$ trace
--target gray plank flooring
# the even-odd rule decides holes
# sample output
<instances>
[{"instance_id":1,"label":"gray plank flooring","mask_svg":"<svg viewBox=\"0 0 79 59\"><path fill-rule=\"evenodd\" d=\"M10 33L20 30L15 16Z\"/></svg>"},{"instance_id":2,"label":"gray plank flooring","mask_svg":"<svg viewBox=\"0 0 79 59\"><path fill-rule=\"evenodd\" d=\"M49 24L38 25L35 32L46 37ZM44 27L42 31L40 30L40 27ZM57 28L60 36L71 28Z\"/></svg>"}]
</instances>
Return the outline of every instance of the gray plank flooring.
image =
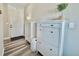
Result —
<instances>
[{"instance_id":1,"label":"gray plank flooring","mask_svg":"<svg viewBox=\"0 0 79 59\"><path fill-rule=\"evenodd\" d=\"M4 52L4 56L42 56L38 53L35 53L31 51L30 46L27 42L27 41L23 39L18 39L20 40L10 41L8 43L4 43L4 48L5 46Z\"/></svg>"}]
</instances>

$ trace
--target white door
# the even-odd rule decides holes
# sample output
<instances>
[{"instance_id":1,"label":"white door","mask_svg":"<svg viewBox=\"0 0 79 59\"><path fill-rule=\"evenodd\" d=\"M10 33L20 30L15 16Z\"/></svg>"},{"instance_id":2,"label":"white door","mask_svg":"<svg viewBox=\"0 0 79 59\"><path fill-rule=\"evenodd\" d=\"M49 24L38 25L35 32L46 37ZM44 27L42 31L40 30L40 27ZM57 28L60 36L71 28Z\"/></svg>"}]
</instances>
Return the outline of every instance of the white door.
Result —
<instances>
[{"instance_id":1,"label":"white door","mask_svg":"<svg viewBox=\"0 0 79 59\"><path fill-rule=\"evenodd\" d=\"M11 37L13 37L17 36L17 32L18 34L17 30L17 26L16 22L17 24L16 16L16 12L14 11L12 12L10 12L10 33Z\"/></svg>"},{"instance_id":2,"label":"white door","mask_svg":"<svg viewBox=\"0 0 79 59\"><path fill-rule=\"evenodd\" d=\"M2 14L0 14L0 56L4 55L3 54L4 49L3 48L3 23Z\"/></svg>"},{"instance_id":3,"label":"white door","mask_svg":"<svg viewBox=\"0 0 79 59\"><path fill-rule=\"evenodd\" d=\"M10 17L9 15L10 19L10 33L11 37L14 37L21 36L25 33L23 32L24 30L24 20L22 16L21 17L22 13L23 12L21 12L15 8L12 8L9 12Z\"/></svg>"}]
</instances>

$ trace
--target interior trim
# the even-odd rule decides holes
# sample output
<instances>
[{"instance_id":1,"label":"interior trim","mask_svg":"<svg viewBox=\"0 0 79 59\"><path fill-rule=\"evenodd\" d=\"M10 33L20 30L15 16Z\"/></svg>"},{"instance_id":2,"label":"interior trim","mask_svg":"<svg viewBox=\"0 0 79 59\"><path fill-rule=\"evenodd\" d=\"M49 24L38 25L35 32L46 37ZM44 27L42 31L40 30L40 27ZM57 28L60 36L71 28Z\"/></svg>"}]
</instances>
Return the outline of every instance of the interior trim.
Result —
<instances>
[{"instance_id":1,"label":"interior trim","mask_svg":"<svg viewBox=\"0 0 79 59\"><path fill-rule=\"evenodd\" d=\"M25 36L18 36L16 37L12 37L11 40L12 41L20 39L25 38Z\"/></svg>"},{"instance_id":2,"label":"interior trim","mask_svg":"<svg viewBox=\"0 0 79 59\"><path fill-rule=\"evenodd\" d=\"M6 40L10 39L10 37L5 37L4 40Z\"/></svg>"}]
</instances>

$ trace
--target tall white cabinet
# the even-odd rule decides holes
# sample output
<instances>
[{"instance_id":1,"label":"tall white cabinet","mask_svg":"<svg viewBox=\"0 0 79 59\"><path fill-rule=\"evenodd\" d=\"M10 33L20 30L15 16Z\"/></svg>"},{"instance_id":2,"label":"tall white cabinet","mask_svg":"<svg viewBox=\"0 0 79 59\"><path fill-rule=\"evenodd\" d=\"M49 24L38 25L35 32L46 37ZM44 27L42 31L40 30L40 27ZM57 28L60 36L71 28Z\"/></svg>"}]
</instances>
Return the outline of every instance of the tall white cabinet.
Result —
<instances>
[{"instance_id":1,"label":"tall white cabinet","mask_svg":"<svg viewBox=\"0 0 79 59\"><path fill-rule=\"evenodd\" d=\"M10 5L8 5L8 13L9 25L9 30L11 39L13 37L23 36L24 34L24 16L23 12L24 14L24 9L17 8Z\"/></svg>"},{"instance_id":2,"label":"tall white cabinet","mask_svg":"<svg viewBox=\"0 0 79 59\"><path fill-rule=\"evenodd\" d=\"M51 20L49 21L43 21L37 22L37 50L42 54L46 56L56 56L63 55L63 49L64 37L65 23L65 21L59 20Z\"/></svg>"}]
</instances>

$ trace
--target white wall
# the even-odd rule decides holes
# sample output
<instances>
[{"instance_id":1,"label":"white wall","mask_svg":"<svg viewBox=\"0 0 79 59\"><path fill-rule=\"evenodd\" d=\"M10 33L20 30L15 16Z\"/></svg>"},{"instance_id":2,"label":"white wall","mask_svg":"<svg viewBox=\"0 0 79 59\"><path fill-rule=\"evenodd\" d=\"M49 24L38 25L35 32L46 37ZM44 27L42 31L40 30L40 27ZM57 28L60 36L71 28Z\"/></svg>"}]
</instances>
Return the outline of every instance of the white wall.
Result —
<instances>
[{"instance_id":1,"label":"white wall","mask_svg":"<svg viewBox=\"0 0 79 59\"><path fill-rule=\"evenodd\" d=\"M30 43L31 35L31 23L26 20L25 21L25 40L29 41Z\"/></svg>"},{"instance_id":2,"label":"white wall","mask_svg":"<svg viewBox=\"0 0 79 59\"><path fill-rule=\"evenodd\" d=\"M3 26L4 30L3 28L4 34L4 39L8 38L10 36L9 33L9 25L8 12L8 5L7 4L3 4L3 20L4 18L3 22Z\"/></svg>"},{"instance_id":3,"label":"white wall","mask_svg":"<svg viewBox=\"0 0 79 59\"><path fill-rule=\"evenodd\" d=\"M64 51L64 55L79 55L79 4L77 3L78 4L72 3L74 4L70 4L68 9L67 9L65 13L64 11L64 14L66 18L67 21L70 22L74 22L75 26L73 29L70 29L68 26L68 30L66 34L67 37L65 39Z\"/></svg>"},{"instance_id":4,"label":"white wall","mask_svg":"<svg viewBox=\"0 0 79 59\"><path fill-rule=\"evenodd\" d=\"M40 19L49 15L48 14L54 15L52 14L56 12L57 4L55 3L39 3L37 4L32 4L32 20L40 20L38 19L42 20Z\"/></svg>"},{"instance_id":5,"label":"white wall","mask_svg":"<svg viewBox=\"0 0 79 59\"><path fill-rule=\"evenodd\" d=\"M4 5L0 4L0 9L2 13L1 15L0 13L0 56L2 56L4 52L3 43L3 6Z\"/></svg>"}]
</instances>

